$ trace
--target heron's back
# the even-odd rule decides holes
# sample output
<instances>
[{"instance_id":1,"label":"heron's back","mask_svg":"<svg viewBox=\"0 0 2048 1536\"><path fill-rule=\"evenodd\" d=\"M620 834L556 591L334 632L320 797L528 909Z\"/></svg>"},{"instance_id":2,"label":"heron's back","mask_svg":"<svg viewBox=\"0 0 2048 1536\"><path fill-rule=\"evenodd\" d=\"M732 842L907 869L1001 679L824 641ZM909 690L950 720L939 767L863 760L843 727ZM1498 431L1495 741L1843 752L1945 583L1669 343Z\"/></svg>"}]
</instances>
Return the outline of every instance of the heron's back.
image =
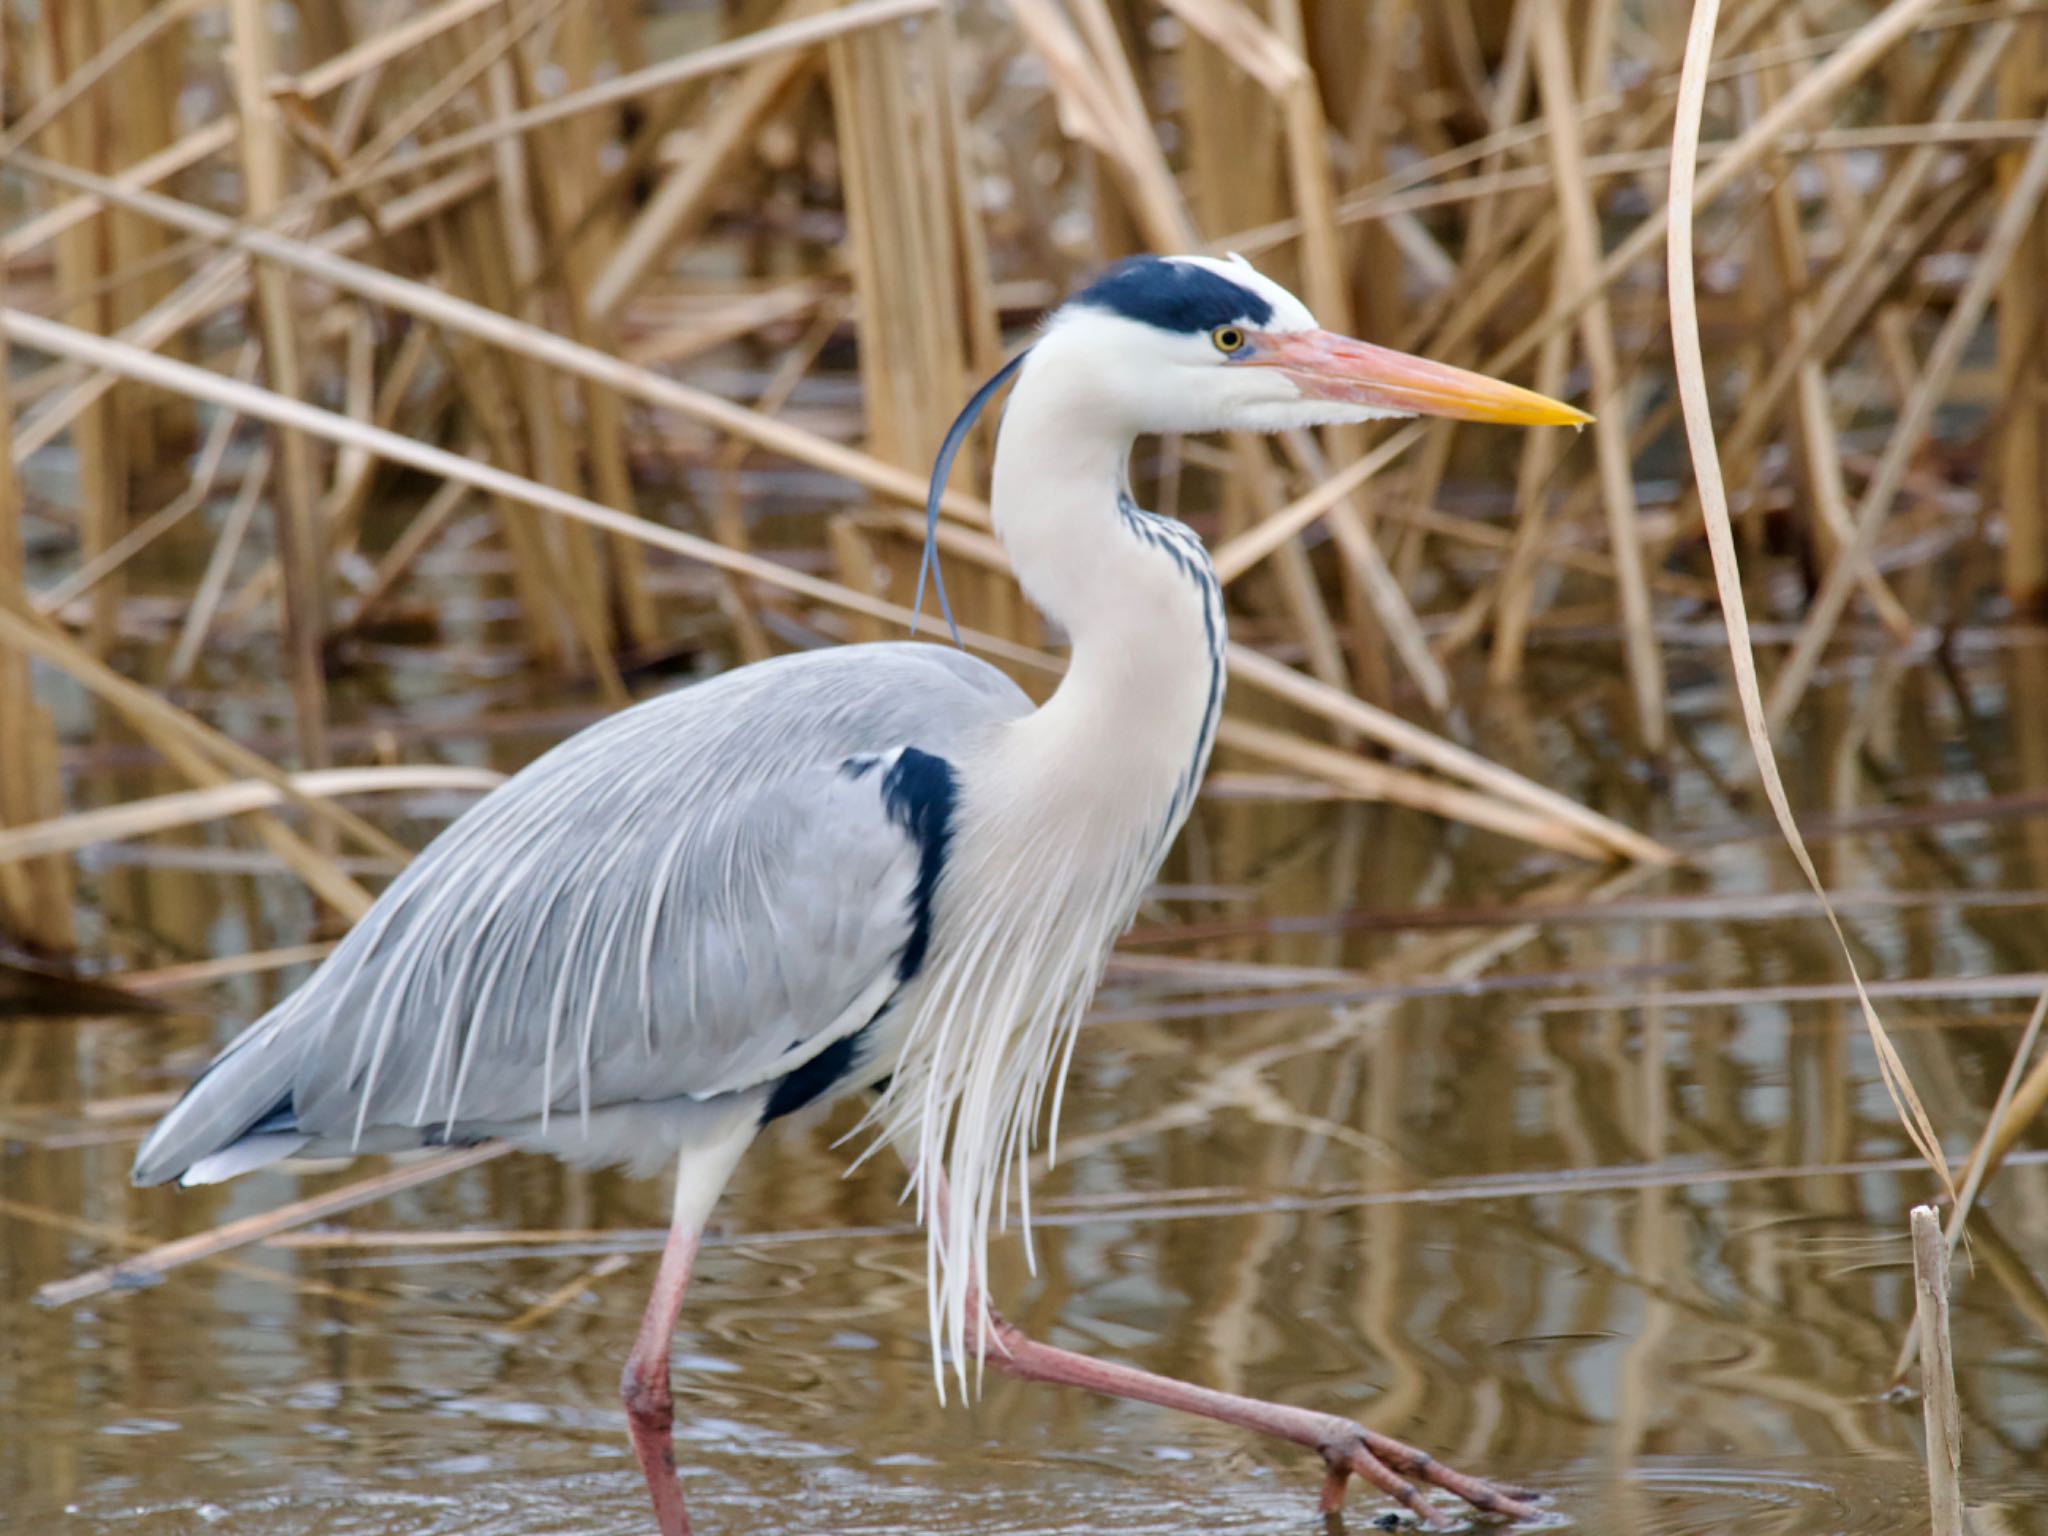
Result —
<instances>
[{"instance_id":1,"label":"heron's back","mask_svg":"<svg viewBox=\"0 0 2048 1536\"><path fill-rule=\"evenodd\" d=\"M471 808L420 854L308 982L232 1044L144 1143L134 1168L137 1182L158 1183L255 1134L375 1146L400 1133L578 1114L613 1105L704 1098L770 1080L884 1001L916 926L921 847L908 796L927 792L902 771L865 772L901 753L941 764L977 732L1030 712L1030 701L994 667L939 645L895 643L834 648L763 661L631 707L563 742Z\"/></svg>"}]
</instances>

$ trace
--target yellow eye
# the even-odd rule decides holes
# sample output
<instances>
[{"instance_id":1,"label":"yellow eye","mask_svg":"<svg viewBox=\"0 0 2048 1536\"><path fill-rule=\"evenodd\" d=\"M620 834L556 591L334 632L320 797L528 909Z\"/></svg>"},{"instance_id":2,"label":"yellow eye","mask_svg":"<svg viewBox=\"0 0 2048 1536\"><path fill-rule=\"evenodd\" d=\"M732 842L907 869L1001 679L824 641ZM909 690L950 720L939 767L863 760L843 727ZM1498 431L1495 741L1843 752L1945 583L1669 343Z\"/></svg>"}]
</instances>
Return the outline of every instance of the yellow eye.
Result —
<instances>
[{"instance_id":1,"label":"yellow eye","mask_svg":"<svg viewBox=\"0 0 2048 1536\"><path fill-rule=\"evenodd\" d=\"M1233 354L1243 350L1247 343L1246 335L1240 328L1232 326L1223 326L1215 329L1211 334L1212 342L1219 351L1225 354Z\"/></svg>"}]
</instances>

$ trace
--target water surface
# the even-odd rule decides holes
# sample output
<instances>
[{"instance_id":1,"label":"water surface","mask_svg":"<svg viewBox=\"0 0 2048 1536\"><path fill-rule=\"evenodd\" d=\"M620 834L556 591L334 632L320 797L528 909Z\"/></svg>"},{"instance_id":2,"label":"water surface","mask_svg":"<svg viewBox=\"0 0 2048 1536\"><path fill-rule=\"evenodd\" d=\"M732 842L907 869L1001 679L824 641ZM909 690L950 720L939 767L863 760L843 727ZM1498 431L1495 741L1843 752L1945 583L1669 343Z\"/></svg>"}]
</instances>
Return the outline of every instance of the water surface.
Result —
<instances>
[{"instance_id":1,"label":"water surface","mask_svg":"<svg viewBox=\"0 0 2048 1536\"><path fill-rule=\"evenodd\" d=\"M1822 924L1762 899L1801 889L1748 800L1729 794L1740 759L1703 651L1674 782L1663 799L1582 747L1616 674L1553 657L1555 711L1491 720L1486 747L1694 853L1683 874L1618 876L1378 807L1210 801L1135 934L1080 1051L1031 1274L1015 1241L998 1251L995 1289L1013 1318L1046 1338L1223 1386L1353 1415L1474 1470L1537 1486L1575 1529L1635 1535L1922 1532L1919 1404L1883 1395L1912 1301L1904 1211L1929 1190L1891 1116L1853 1003L1736 991L1842 981ZM133 1191L123 1175L145 1118L119 1101L164 1092L299 971L183 993L187 1012L0 1022L0 1526L10 1532L383 1536L643 1535L650 1528L615 1392L667 1209L662 1188L514 1156L343 1217L356 1246L263 1246L60 1311L28 1305L40 1282L369 1172L268 1170L220 1190ZM1319 1470L1306 1453L1156 1410L993 1379L979 1402L938 1404L924 1330L923 1251L881 1163L843 1179L845 1117L794 1122L759 1142L723 1205L678 1335L680 1459L703 1532L1311 1532ZM1932 1113L1959 1155L1982 1123L2030 1005L2029 984L1985 981L2048 968L2048 816L2024 796L2048 762L2048 669L2026 649L1969 658L1952 684L1910 673L1869 705L1845 687L1819 697L1788 767L1871 977L1964 980L1986 995L1892 999L1883 1006ZM1998 1176L1955 1300L1968 1488L1980 1531L2048 1534L2048 1136ZM141 965L304 941L305 905L274 873L219 874L227 844L212 835L179 852L96 854L93 897L115 949ZM567 726L553 715L470 736L456 708L437 718L436 751L511 768ZM407 680L393 677L362 714L404 719ZM390 823L417 843L447 802ZM1360 1490L1349 1523L1363 1529L1385 1506ZM109 776L136 771L108 751L85 765ZM471 677L479 712L509 701Z\"/></svg>"}]
</instances>

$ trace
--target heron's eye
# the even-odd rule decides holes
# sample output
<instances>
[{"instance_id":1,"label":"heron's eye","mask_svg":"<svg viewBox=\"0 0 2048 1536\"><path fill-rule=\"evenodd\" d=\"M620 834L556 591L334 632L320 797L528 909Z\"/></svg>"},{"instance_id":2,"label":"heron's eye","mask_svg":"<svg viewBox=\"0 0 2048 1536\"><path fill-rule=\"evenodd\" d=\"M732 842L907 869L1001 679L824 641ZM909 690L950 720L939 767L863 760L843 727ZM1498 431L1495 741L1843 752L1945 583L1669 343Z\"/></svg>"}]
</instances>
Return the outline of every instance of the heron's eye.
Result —
<instances>
[{"instance_id":1,"label":"heron's eye","mask_svg":"<svg viewBox=\"0 0 2048 1536\"><path fill-rule=\"evenodd\" d=\"M1243 330L1234 326L1221 326L1212 331L1211 340L1218 351L1226 355L1232 355L1243 351L1247 344L1247 338Z\"/></svg>"}]
</instances>

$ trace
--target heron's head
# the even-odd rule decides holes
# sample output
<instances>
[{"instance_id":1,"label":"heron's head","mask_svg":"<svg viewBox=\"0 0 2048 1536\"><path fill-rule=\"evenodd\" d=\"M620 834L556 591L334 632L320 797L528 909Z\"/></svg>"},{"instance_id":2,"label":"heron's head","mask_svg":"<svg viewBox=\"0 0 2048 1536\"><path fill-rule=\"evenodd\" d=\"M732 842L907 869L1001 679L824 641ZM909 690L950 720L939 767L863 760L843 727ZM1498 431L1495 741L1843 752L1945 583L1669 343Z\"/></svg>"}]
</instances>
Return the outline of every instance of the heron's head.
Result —
<instances>
[{"instance_id":1,"label":"heron's head","mask_svg":"<svg viewBox=\"0 0 2048 1536\"><path fill-rule=\"evenodd\" d=\"M927 540L917 584L917 606L932 571L941 498L956 454L980 414L1014 375L1043 381L1037 428L1054 435L1092 433L1124 448L1139 434L1236 430L1266 432L1421 415L1518 425L1585 425L1593 419L1583 411L1519 387L1322 330L1302 302L1240 258L1140 256L1116 264L1050 315L1037 340L984 383L957 416L936 457L926 504ZM938 594L951 624L942 583Z\"/></svg>"},{"instance_id":2,"label":"heron's head","mask_svg":"<svg viewBox=\"0 0 2048 1536\"><path fill-rule=\"evenodd\" d=\"M1074 296L1052 316L1034 350L1048 363L1054 355L1093 409L1119 412L1132 433L1242 430L1263 432L1418 415L1523 425L1582 425L1592 419L1583 412L1519 387L1324 331L1298 298L1238 257L1142 257L1122 261Z\"/></svg>"}]
</instances>

